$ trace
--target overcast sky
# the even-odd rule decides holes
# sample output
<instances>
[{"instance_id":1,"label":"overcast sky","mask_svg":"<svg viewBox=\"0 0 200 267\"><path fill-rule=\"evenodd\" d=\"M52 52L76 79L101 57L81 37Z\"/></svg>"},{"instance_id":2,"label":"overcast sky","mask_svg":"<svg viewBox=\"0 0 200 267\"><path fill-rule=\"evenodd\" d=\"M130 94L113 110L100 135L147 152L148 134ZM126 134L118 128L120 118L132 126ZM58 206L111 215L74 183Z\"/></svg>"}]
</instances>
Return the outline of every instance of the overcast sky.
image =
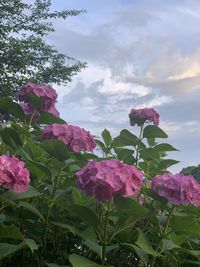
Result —
<instances>
[{"instance_id":1,"label":"overcast sky","mask_svg":"<svg viewBox=\"0 0 200 267\"><path fill-rule=\"evenodd\" d=\"M134 128L129 126L128 114L131 108L152 107L159 112L161 121L160 126L167 132L170 137L168 141L181 151L171 156L182 161L172 171L179 171L183 166L200 164L200 24L200 1L186 0L68 0L53 0L53 9L86 9L88 12L77 17L72 17L65 21L55 22L56 31L48 36L48 42L56 46L58 50L88 63L88 67L73 79L73 82L64 87L56 87L59 94L58 108L63 118L68 122L89 129L92 133L99 134L106 126L115 136L124 127L134 132Z\"/></svg>"}]
</instances>

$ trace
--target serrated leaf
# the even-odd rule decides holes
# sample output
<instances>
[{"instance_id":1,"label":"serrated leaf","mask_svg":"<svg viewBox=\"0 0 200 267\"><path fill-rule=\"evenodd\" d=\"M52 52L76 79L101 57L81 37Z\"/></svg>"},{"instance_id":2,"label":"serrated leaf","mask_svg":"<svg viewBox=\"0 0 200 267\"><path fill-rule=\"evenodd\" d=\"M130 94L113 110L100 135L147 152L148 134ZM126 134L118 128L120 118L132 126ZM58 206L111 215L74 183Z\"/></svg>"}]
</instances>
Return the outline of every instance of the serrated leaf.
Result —
<instances>
[{"instance_id":1,"label":"serrated leaf","mask_svg":"<svg viewBox=\"0 0 200 267\"><path fill-rule=\"evenodd\" d=\"M105 130L102 132L102 137L104 141L106 146L108 147L111 143L112 142L112 138L110 133L107 129L103 129Z\"/></svg>"},{"instance_id":2,"label":"serrated leaf","mask_svg":"<svg viewBox=\"0 0 200 267\"><path fill-rule=\"evenodd\" d=\"M165 152L166 151L179 151L171 145L166 143L162 143L160 144L159 144L155 146L154 145L154 149L155 149L159 151Z\"/></svg>"},{"instance_id":3,"label":"serrated leaf","mask_svg":"<svg viewBox=\"0 0 200 267\"><path fill-rule=\"evenodd\" d=\"M18 207L22 207L28 210L39 217L40 218L44 221L44 218L41 212L34 206L30 203L26 202L19 201L21 202L18 203Z\"/></svg>"},{"instance_id":4,"label":"serrated leaf","mask_svg":"<svg viewBox=\"0 0 200 267\"><path fill-rule=\"evenodd\" d=\"M20 250L27 245L25 243L24 241L22 242L21 243L16 245L5 243L0 243L0 259L2 259L9 256L14 253Z\"/></svg>"},{"instance_id":5,"label":"serrated leaf","mask_svg":"<svg viewBox=\"0 0 200 267\"><path fill-rule=\"evenodd\" d=\"M138 144L138 140L137 136L136 136L127 130L126 131L125 129L121 131L119 136L113 139L112 144L111 142L111 147L115 147L132 146L136 146Z\"/></svg>"},{"instance_id":6,"label":"serrated leaf","mask_svg":"<svg viewBox=\"0 0 200 267\"><path fill-rule=\"evenodd\" d=\"M1 98L0 101L0 109L1 109L6 112L7 112L12 115L18 118L23 120L25 116L23 110L21 106L12 100L8 98Z\"/></svg>"},{"instance_id":7,"label":"serrated leaf","mask_svg":"<svg viewBox=\"0 0 200 267\"><path fill-rule=\"evenodd\" d=\"M22 234L18 228L16 226L12 225L4 225L0 224L0 236L1 240L3 238L9 238L14 239L23 240L24 238Z\"/></svg>"},{"instance_id":8,"label":"serrated leaf","mask_svg":"<svg viewBox=\"0 0 200 267\"><path fill-rule=\"evenodd\" d=\"M19 200L33 198L37 197L42 195L39 191L32 186L29 186L29 190L27 192L17 193L11 190L9 190L3 195L9 199L7 200Z\"/></svg>"},{"instance_id":9,"label":"serrated leaf","mask_svg":"<svg viewBox=\"0 0 200 267\"><path fill-rule=\"evenodd\" d=\"M31 249L32 253L36 250L38 250L38 246L34 240L29 238L25 238L24 240L28 247Z\"/></svg>"},{"instance_id":10,"label":"serrated leaf","mask_svg":"<svg viewBox=\"0 0 200 267\"><path fill-rule=\"evenodd\" d=\"M73 267L103 267L103 265L100 265L93 262L85 258L75 254L71 254L73 255L70 255L69 259Z\"/></svg>"},{"instance_id":11,"label":"serrated leaf","mask_svg":"<svg viewBox=\"0 0 200 267\"><path fill-rule=\"evenodd\" d=\"M41 145L50 155L54 157L60 161L64 161L69 158L69 153L66 144L59 140L44 140Z\"/></svg>"},{"instance_id":12,"label":"serrated leaf","mask_svg":"<svg viewBox=\"0 0 200 267\"><path fill-rule=\"evenodd\" d=\"M40 113L40 118L39 116L38 124L51 124L55 123L60 124L66 124L66 122L62 119L53 115L52 113L45 112L41 112L43 113Z\"/></svg>"},{"instance_id":13,"label":"serrated leaf","mask_svg":"<svg viewBox=\"0 0 200 267\"><path fill-rule=\"evenodd\" d=\"M167 159L165 160L161 160L158 165L158 169L161 169L166 170L167 168L180 162L180 161L175 160L171 159Z\"/></svg>"},{"instance_id":14,"label":"serrated leaf","mask_svg":"<svg viewBox=\"0 0 200 267\"><path fill-rule=\"evenodd\" d=\"M168 136L162 129L157 126L151 125L149 125L145 127L143 133L143 138L167 138Z\"/></svg>"},{"instance_id":15,"label":"serrated leaf","mask_svg":"<svg viewBox=\"0 0 200 267\"><path fill-rule=\"evenodd\" d=\"M152 247L151 243L149 241L143 232L139 229L138 230L138 238L136 242L137 245L146 253L155 257L159 255Z\"/></svg>"}]
</instances>

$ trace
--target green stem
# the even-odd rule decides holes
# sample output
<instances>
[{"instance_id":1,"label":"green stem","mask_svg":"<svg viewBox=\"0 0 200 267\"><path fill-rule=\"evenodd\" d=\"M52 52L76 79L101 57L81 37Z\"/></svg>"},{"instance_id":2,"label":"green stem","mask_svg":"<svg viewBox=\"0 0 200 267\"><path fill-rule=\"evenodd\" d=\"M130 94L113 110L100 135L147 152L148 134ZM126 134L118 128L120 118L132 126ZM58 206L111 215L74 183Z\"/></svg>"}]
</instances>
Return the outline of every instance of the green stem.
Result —
<instances>
[{"instance_id":1,"label":"green stem","mask_svg":"<svg viewBox=\"0 0 200 267\"><path fill-rule=\"evenodd\" d=\"M107 238L108 224L109 220L109 216L111 204L111 200L108 201L106 216L105 219L105 221L103 234L103 238L102 253L102 257L101 262L102 260L102 265L106 264L105 263L106 258L106 254Z\"/></svg>"},{"instance_id":2,"label":"green stem","mask_svg":"<svg viewBox=\"0 0 200 267\"><path fill-rule=\"evenodd\" d=\"M162 241L163 237L167 235L165 234L169 226L170 221L172 216L172 214L175 208L175 206L173 205L170 211L169 212L169 213L166 224L162 232L157 244L155 251L158 252ZM152 263L151 261L150 267L154 267L155 263L155 258L156 260L155 256L152 260Z\"/></svg>"},{"instance_id":3,"label":"green stem","mask_svg":"<svg viewBox=\"0 0 200 267\"><path fill-rule=\"evenodd\" d=\"M50 213L51 215L51 210L53 206L53 199L55 195L61 174L61 172L62 168L61 167L57 177L56 176L55 184L54 182L52 193L50 195L49 199L51 202L48 206L47 215L45 221L45 229L43 235L43 243L42 256L44 252L46 253L47 237L49 223Z\"/></svg>"},{"instance_id":4,"label":"green stem","mask_svg":"<svg viewBox=\"0 0 200 267\"><path fill-rule=\"evenodd\" d=\"M136 157L135 162L136 168L138 163L139 153L140 141L142 140L143 130L144 125L143 124L140 128L140 132L137 145L136 148Z\"/></svg>"},{"instance_id":5,"label":"green stem","mask_svg":"<svg viewBox=\"0 0 200 267\"><path fill-rule=\"evenodd\" d=\"M31 116L28 126L29 129L31 125L36 111L36 109L34 109Z\"/></svg>"}]
</instances>

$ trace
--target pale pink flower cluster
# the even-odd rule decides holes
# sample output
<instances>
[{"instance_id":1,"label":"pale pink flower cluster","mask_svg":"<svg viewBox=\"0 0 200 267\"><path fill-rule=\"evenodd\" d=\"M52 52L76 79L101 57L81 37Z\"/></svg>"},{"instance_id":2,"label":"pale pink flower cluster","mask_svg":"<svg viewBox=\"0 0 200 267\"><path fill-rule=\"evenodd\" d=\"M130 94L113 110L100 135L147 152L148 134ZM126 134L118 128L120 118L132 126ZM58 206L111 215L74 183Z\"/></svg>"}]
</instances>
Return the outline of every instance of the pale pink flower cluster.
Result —
<instances>
[{"instance_id":1,"label":"pale pink flower cluster","mask_svg":"<svg viewBox=\"0 0 200 267\"><path fill-rule=\"evenodd\" d=\"M155 177L152 181L152 189L157 192L160 196L165 197L167 200L175 205L188 205L190 204L195 206L199 206L200 204L200 186L198 182L192 177L194 176L186 176L182 174L179 173L174 175L170 173L165 173L165 174Z\"/></svg>"},{"instance_id":2,"label":"pale pink flower cluster","mask_svg":"<svg viewBox=\"0 0 200 267\"><path fill-rule=\"evenodd\" d=\"M77 126L70 125L64 124L52 124L47 126L46 126L43 131L43 139L54 139L63 141L66 145L68 145L69 150L73 152L88 151L92 151L96 146L96 144L94 140L89 131L87 131L84 129Z\"/></svg>"},{"instance_id":3,"label":"pale pink flower cluster","mask_svg":"<svg viewBox=\"0 0 200 267\"><path fill-rule=\"evenodd\" d=\"M137 197L140 191L141 187L143 183L143 173L133 166L128 165L123 163L118 160L113 159L111 160L104 160L99 162L93 161L89 161L86 166L81 169L81 170L77 172L77 185L81 190L85 191L88 196L94 196L97 200L102 201L111 199L113 196L117 195L126 196L124 197L132 196Z\"/></svg>"},{"instance_id":4,"label":"pale pink flower cluster","mask_svg":"<svg viewBox=\"0 0 200 267\"><path fill-rule=\"evenodd\" d=\"M20 90L18 96L19 101L23 101L20 104L26 115L31 115L33 112L33 107L29 99L29 94L33 94L40 98L42 101L42 107L38 109L35 113L35 118L39 117L41 111L42 112L48 112L53 114L54 116L59 117L59 113L55 106L57 99L57 94L56 92L51 86L47 85L41 85L29 82L30 83L25 84Z\"/></svg>"},{"instance_id":5,"label":"pale pink flower cluster","mask_svg":"<svg viewBox=\"0 0 200 267\"><path fill-rule=\"evenodd\" d=\"M152 108L146 108L142 109L132 109L129 114L130 121L130 125L133 126L136 124L139 126L143 125L146 122L152 122L154 125L158 126L159 124L159 114Z\"/></svg>"},{"instance_id":6,"label":"pale pink flower cluster","mask_svg":"<svg viewBox=\"0 0 200 267\"><path fill-rule=\"evenodd\" d=\"M0 157L0 185L6 188L11 189L12 189L17 192L24 192L28 190L30 179L30 174L29 170L25 168L25 166L24 162L13 156L11 157L4 155Z\"/></svg>"}]
</instances>

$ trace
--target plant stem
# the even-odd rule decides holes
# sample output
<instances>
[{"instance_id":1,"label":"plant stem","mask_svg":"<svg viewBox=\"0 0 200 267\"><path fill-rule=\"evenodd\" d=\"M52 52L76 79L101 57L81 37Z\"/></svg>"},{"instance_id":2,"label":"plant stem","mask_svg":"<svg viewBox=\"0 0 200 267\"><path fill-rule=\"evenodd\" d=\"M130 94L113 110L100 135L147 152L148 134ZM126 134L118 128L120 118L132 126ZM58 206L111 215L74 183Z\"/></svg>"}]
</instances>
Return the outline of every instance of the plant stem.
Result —
<instances>
[{"instance_id":1,"label":"plant stem","mask_svg":"<svg viewBox=\"0 0 200 267\"><path fill-rule=\"evenodd\" d=\"M140 132L137 145L136 148L136 152L135 165L137 168L139 153L140 142L142 139L143 131L144 123L140 128Z\"/></svg>"},{"instance_id":2,"label":"plant stem","mask_svg":"<svg viewBox=\"0 0 200 267\"><path fill-rule=\"evenodd\" d=\"M43 243L42 256L44 252L46 253L47 238L46 237L48 232L49 220L51 212L52 206L53 208L53 203L52 199L53 199L55 195L55 191L56 192L60 177L61 173L62 167L61 167L57 177L56 176L55 184L54 182L52 193L51 193L49 198L52 202L48 205L47 215L45 221L45 229L43 235Z\"/></svg>"},{"instance_id":3,"label":"plant stem","mask_svg":"<svg viewBox=\"0 0 200 267\"><path fill-rule=\"evenodd\" d=\"M102 257L101 262L102 260L102 265L105 264L106 249L107 241L107 232L108 228L109 216L111 204L111 200L108 201L108 202L106 215L105 220L104 226L103 237L102 255Z\"/></svg>"},{"instance_id":4,"label":"plant stem","mask_svg":"<svg viewBox=\"0 0 200 267\"><path fill-rule=\"evenodd\" d=\"M175 206L173 205L170 211L169 212L169 213L166 224L162 232L157 244L155 251L158 252L159 249L163 238L164 237L169 225L172 215L173 212L175 208ZM155 261L156 257L155 256L152 260L151 265L150 263L150 267L154 267L155 263Z\"/></svg>"}]
</instances>

